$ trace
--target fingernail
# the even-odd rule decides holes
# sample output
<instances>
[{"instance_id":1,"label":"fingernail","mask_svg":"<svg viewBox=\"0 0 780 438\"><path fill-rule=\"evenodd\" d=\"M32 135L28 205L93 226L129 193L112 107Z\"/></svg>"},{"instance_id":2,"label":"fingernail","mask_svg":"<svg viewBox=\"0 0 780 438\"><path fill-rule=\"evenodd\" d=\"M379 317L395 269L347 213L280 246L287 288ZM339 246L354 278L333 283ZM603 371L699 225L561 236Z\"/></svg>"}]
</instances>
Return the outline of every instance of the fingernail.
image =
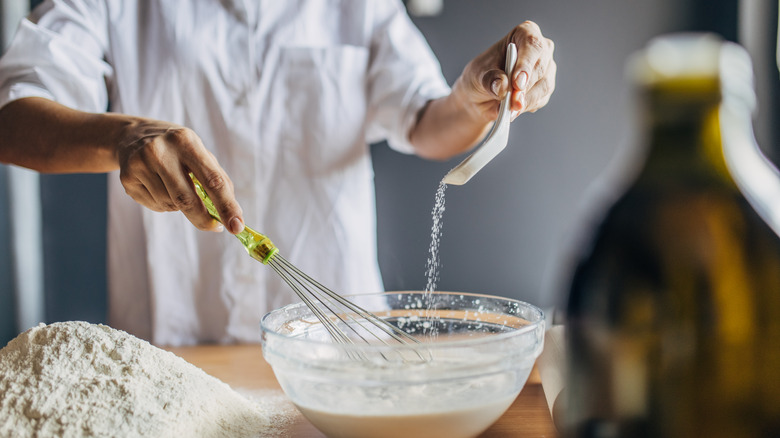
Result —
<instances>
[{"instance_id":1,"label":"fingernail","mask_svg":"<svg viewBox=\"0 0 780 438\"><path fill-rule=\"evenodd\" d=\"M495 79L491 84L491 91L495 94L493 95L499 96L499 92L501 81L500 79Z\"/></svg>"},{"instance_id":2,"label":"fingernail","mask_svg":"<svg viewBox=\"0 0 780 438\"><path fill-rule=\"evenodd\" d=\"M511 120L514 120L520 113L519 109L518 110L512 111L511 116Z\"/></svg>"},{"instance_id":3,"label":"fingernail","mask_svg":"<svg viewBox=\"0 0 780 438\"><path fill-rule=\"evenodd\" d=\"M213 229L213 231L218 232L220 233L224 231L225 228L224 227L221 223L217 223L217 224Z\"/></svg>"},{"instance_id":4,"label":"fingernail","mask_svg":"<svg viewBox=\"0 0 780 438\"><path fill-rule=\"evenodd\" d=\"M237 234L244 230L244 225L240 219L236 217L237 218L233 218L230 222L230 228L232 233Z\"/></svg>"},{"instance_id":5,"label":"fingernail","mask_svg":"<svg viewBox=\"0 0 780 438\"><path fill-rule=\"evenodd\" d=\"M521 90L525 90L528 84L529 78L529 76L527 72L524 71L519 74L518 79L518 89Z\"/></svg>"}]
</instances>

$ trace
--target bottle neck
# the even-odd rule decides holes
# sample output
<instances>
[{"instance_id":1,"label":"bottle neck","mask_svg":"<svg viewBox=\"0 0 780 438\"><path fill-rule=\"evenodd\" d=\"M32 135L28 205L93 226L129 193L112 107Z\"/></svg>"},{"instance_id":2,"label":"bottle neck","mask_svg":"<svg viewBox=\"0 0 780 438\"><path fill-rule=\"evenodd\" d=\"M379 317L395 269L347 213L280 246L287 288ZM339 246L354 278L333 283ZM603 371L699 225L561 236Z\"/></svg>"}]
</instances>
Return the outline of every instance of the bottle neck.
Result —
<instances>
[{"instance_id":1,"label":"bottle neck","mask_svg":"<svg viewBox=\"0 0 780 438\"><path fill-rule=\"evenodd\" d=\"M725 162L720 130L719 101L715 96L709 99L699 97L688 100L656 99L647 99L648 104L645 110L645 124L649 141L646 159L637 184L649 183L657 186L671 184L678 185L682 182L689 185L706 184L716 184L735 187Z\"/></svg>"}]
</instances>

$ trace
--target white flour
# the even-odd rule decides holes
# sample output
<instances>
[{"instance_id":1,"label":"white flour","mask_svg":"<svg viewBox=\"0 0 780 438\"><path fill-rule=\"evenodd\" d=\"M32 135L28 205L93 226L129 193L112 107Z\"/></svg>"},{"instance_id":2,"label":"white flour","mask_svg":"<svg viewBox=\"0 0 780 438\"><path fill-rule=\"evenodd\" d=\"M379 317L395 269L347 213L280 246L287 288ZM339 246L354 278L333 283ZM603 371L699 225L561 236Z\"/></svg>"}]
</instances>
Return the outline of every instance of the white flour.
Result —
<instances>
[{"instance_id":1,"label":"white flour","mask_svg":"<svg viewBox=\"0 0 780 438\"><path fill-rule=\"evenodd\" d=\"M279 435L278 423L285 421L285 413L274 408L274 404L242 396L227 385L173 354L123 332L105 326L79 322L64 322L46 326L42 324L21 334L0 351L0 437L60 436L65 437L125 437L138 436L161 437L272 437Z\"/></svg>"}]
</instances>

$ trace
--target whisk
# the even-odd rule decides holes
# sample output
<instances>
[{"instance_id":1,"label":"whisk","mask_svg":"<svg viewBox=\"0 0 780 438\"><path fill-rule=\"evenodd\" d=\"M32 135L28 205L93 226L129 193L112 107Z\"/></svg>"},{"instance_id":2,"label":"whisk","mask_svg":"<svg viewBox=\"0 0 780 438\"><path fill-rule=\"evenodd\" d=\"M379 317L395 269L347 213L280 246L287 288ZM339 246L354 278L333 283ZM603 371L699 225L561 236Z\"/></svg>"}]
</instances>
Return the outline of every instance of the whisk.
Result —
<instances>
[{"instance_id":1,"label":"whisk","mask_svg":"<svg viewBox=\"0 0 780 438\"><path fill-rule=\"evenodd\" d=\"M385 345L394 345L409 346L422 343L418 339L378 316L362 308L329 289L296 267L280 255L278 249L267 236L245 226L244 230L236 235L251 257L270 267L282 278L313 313L334 341L341 344L355 344L355 340L370 343L380 342ZM215 206L196 177L191 172L189 175L193 182L197 193L204 203L210 215L218 221L222 222ZM415 349L415 354L419 360L427 360L427 356ZM347 353L357 358L364 358L359 352L351 351ZM387 360L387 354L380 353Z\"/></svg>"}]
</instances>

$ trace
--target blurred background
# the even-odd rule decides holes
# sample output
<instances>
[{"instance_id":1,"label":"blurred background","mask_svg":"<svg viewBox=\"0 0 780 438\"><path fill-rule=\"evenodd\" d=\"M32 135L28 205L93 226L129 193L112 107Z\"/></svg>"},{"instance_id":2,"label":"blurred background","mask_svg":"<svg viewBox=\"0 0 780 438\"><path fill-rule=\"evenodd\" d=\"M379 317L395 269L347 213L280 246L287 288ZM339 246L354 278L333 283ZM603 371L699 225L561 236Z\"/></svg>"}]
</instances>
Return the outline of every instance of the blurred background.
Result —
<instances>
[{"instance_id":1,"label":"blurred background","mask_svg":"<svg viewBox=\"0 0 780 438\"><path fill-rule=\"evenodd\" d=\"M509 146L466 185L448 187L440 248L441 266L438 290L475 292L518 298L548 309L562 300L570 268L566 254L578 225L579 213L595 180L621 157L629 157L638 144L632 96L623 75L626 58L655 35L681 31L708 31L744 45L753 56L759 105L755 126L757 140L776 163L779 124L770 123L778 110L778 71L776 62L778 3L771 0L656 0L650 1L582 0L406 0L413 19L440 59L445 76L451 84L468 61L508 32L515 25L527 19L537 22L545 35L556 42L557 89L547 107L534 114L521 115L511 126ZM68 320L105 321L106 305L105 236L106 228L106 187L104 175L43 175L0 164L0 346L35 323ZM431 214L439 181L463 156L447 162L430 162L396 153L381 143L372 146L376 180L380 263L387 290L423 290L426 285L425 269L431 237ZM10 40L20 18L39 1L0 0L0 39L3 49Z\"/></svg>"}]
</instances>

